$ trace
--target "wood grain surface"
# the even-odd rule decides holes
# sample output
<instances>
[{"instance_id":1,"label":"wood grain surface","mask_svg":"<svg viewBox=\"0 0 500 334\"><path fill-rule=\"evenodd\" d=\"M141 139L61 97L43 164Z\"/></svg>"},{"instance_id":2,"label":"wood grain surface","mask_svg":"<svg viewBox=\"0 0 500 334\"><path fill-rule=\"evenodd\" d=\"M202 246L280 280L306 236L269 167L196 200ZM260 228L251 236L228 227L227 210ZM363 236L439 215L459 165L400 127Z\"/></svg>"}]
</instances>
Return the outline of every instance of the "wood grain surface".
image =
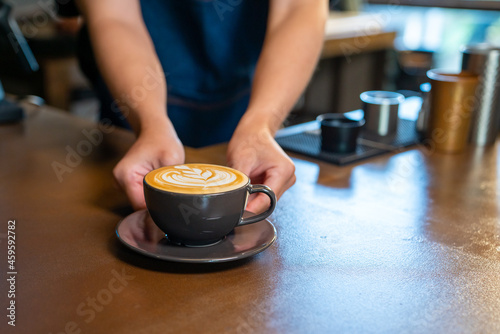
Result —
<instances>
[{"instance_id":1,"label":"wood grain surface","mask_svg":"<svg viewBox=\"0 0 500 334\"><path fill-rule=\"evenodd\" d=\"M117 223L132 212L124 195L114 187L111 170L134 140L132 133L103 127L46 108L31 111L21 124L0 125L0 204L1 208L0 257L3 278L0 282L1 312L0 333L395 333L500 333L500 237L498 197L498 147L471 149L460 155L443 155L422 146L368 160L362 164L340 167L295 156L297 182L281 199L271 219L278 231L277 241L265 251L249 259L223 264L180 264L148 258L127 249L118 242L114 231ZM8 299L6 234L8 220L16 220L16 327L7 325ZM197 150L186 148L188 162L225 163L225 144ZM80 160L67 154L73 150L85 154ZM67 167L62 175L54 170L58 163Z\"/></svg>"}]
</instances>

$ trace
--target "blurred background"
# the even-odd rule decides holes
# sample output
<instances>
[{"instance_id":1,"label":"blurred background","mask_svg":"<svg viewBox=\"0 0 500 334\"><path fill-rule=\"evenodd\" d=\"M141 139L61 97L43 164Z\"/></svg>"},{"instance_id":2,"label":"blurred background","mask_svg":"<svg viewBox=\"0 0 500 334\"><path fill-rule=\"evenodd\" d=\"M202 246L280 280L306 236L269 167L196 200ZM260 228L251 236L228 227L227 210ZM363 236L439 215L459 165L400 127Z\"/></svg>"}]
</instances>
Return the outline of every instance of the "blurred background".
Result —
<instances>
[{"instance_id":1,"label":"blurred background","mask_svg":"<svg viewBox=\"0 0 500 334\"><path fill-rule=\"evenodd\" d=\"M286 125L308 121L325 112L345 112L361 108L359 94L364 91L377 89L419 91L420 84L427 81L425 72L431 68L460 69L462 56L460 51L463 46L483 42L500 45L500 1L462 0L334 0L329 2L331 13L325 32L325 48L315 74L306 91L287 121ZM54 0L14 0L6 2L13 6L13 15L40 65L40 70L34 73L24 73L13 59L0 50L0 79L7 93L13 96L38 95L50 105L84 118L96 121L99 106L90 86L80 71L76 57L76 41L81 20L77 17L63 19L56 15L57 5Z\"/></svg>"}]
</instances>

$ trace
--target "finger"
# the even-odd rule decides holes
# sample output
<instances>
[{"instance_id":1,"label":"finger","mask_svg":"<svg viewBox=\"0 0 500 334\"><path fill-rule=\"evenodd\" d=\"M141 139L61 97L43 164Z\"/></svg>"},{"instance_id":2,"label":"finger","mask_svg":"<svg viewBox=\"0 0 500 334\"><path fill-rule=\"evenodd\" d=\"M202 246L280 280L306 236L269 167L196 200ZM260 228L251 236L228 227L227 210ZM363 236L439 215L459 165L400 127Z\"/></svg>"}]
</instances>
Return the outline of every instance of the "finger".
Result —
<instances>
[{"instance_id":1,"label":"finger","mask_svg":"<svg viewBox=\"0 0 500 334\"><path fill-rule=\"evenodd\" d=\"M236 155L232 154L227 157L227 164L228 166L240 171L249 176L250 176L251 172L255 169L255 165L257 161L255 149L248 148L242 151L241 151Z\"/></svg>"},{"instance_id":2,"label":"finger","mask_svg":"<svg viewBox=\"0 0 500 334\"><path fill-rule=\"evenodd\" d=\"M115 180L118 185L125 193L128 199L134 210L138 210L142 209L146 207L143 190L142 180L142 176L136 173L132 174L128 174L122 175L121 170L115 170L114 174Z\"/></svg>"},{"instance_id":3,"label":"finger","mask_svg":"<svg viewBox=\"0 0 500 334\"><path fill-rule=\"evenodd\" d=\"M237 162L233 161L232 162L228 162L228 166L241 172L248 176L249 176L252 167L250 164L241 162L242 161Z\"/></svg>"},{"instance_id":4,"label":"finger","mask_svg":"<svg viewBox=\"0 0 500 334\"><path fill-rule=\"evenodd\" d=\"M247 204L246 210L251 212L254 213L260 213L265 211L270 205L270 200L268 196L263 194L257 194L253 199L249 199L248 206Z\"/></svg>"},{"instance_id":5,"label":"finger","mask_svg":"<svg viewBox=\"0 0 500 334\"><path fill-rule=\"evenodd\" d=\"M115 177L113 180L113 187L118 190L122 191L123 189L121 185L116 179Z\"/></svg>"},{"instance_id":6,"label":"finger","mask_svg":"<svg viewBox=\"0 0 500 334\"><path fill-rule=\"evenodd\" d=\"M144 196L144 192L143 188L142 179L139 181L134 181L131 183L125 185L125 192L134 210L138 210L145 209L146 205Z\"/></svg>"},{"instance_id":7,"label":"finger","mask_svg":"<svg viewBox=\"0 0 500 334\"><path fill-rule=\"evenodd\" d=\"M265 178L263 183L271 188L275 193L278 199L279 199L284 192L292 185L294 184L295 180L295 175L293 169L276 169L269 170L269 171L265 173Z\"/></svg>"},{"instance_id":8,"label":"finger","mask_svg":"<svg viewBox=\"0 0 500 334\"><path fill-rule=\"evenodd\" d=\"M270 177L266 179L263 183L269 186L273 191L276 195L277 199L279 199L285 191L291 187L295 182L296 178L293 173L292 176L285 179L284 184L281 180ZM262 193L250 200L247 206L247 210L255 213L259 213L265 211L270 205L270 200L268 196Z\"/></svg>"},{"instance_id":9,"label":"finger","mask_svg":"<svg viewBox=\"0 0 500 334\"><path fill-rule=\"evenodd\" d=\"M153 169L161 168L161 167L180 164L184 164L185 162L185 155L184 151L179 152L181 153L172 154L172 152L168 152L167 154L162 155L157 163L157 165L155 164L153 165Z\"/></svg>"}]
</instances>

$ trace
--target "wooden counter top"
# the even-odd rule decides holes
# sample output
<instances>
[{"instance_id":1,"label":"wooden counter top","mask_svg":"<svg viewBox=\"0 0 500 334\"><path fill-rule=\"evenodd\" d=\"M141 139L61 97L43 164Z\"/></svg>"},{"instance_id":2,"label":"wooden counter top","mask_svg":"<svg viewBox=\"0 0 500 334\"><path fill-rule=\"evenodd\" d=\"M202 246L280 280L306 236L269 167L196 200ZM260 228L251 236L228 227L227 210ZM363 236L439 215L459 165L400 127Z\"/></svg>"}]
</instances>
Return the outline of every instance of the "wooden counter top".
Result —
<instances>
[{"instance_id":1,"label":"wooden counter top","mask_svg":"<svg viewBox=\"0 0 500 334\"><path fill-rule=\"evenodd\" d=\"M322 333L500 333L500 251L498 146L457 155L438 154L421 147L368 160L358 165L339 167L294 156L297 169L297 183L282 197L272 218L278 233L277 241L265 251L249 259L222 264L180 264L148 258L127 249L118 242L114 231L117 223L131 212L125 196L114 188L111 173L113 167L134 140L132 134L118 129L101 128L63 113L47 109L31 112L21 124L0 125L1 228L0 238L3 278L0 284L2 319L0 325L1 333ZM8 326L8 289L7 246L8 221L15 221L16 240L15 287L16 327ZM188 161L224 163L225 145L187 150ZM103 134L103 142L84 144L95 130ZM59 179L54 170L55 161L69 168ZM85 151L89 153L80 160L67 154L73 150Z\"/></svg>"}]
</instances>

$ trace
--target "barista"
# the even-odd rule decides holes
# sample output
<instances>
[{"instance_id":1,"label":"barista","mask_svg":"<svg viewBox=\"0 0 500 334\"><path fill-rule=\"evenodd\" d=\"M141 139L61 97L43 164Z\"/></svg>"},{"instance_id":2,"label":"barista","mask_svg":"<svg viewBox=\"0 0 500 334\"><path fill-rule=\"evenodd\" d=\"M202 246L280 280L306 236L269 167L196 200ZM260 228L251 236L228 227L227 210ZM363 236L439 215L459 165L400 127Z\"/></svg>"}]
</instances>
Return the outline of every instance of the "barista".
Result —
<instances>
[{"instance_id":1,"label":"barista","mask_svg":"<svg viewBox=\"0 0 500 334\"><path fill-rule=\"evenodd\" d=\"M295 182L294 164L274 140L274 135L293 106L309 80L321 50L328 3L322 0L104 0L75 0L79 10L83 14L85 24L80 41L80 58L82 66L94 85L102 102L101 117L134 130L138 139L114 169L114 176L136 210L145 207L142 183L143 176L151 170L165 165L182 164L185 158L183 145L197 147L228 141L227 160L228 165L249 175L253 183L263 183L272 188L278 197ZM265 195L259 195L248 203L247 210L257 212L266 208L268 199Z\"/></svg>"}]
</instances>

